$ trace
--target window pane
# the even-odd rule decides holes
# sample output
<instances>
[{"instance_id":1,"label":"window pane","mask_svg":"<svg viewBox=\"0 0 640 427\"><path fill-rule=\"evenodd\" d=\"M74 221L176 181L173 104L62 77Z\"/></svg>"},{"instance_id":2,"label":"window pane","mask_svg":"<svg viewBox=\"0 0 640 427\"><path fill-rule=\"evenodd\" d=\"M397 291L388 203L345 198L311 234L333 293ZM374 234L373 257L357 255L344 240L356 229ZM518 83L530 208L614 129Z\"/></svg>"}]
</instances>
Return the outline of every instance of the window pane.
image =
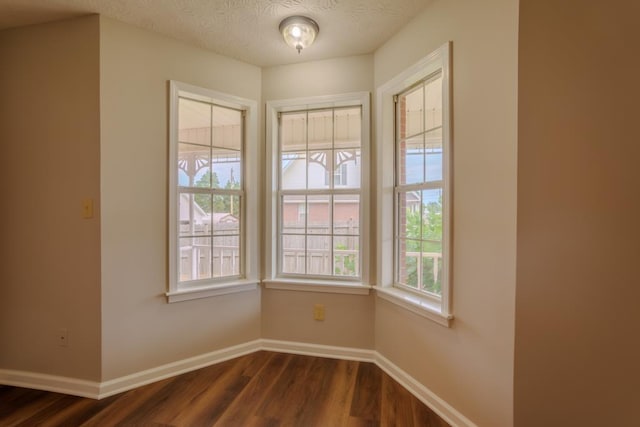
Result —
<instances>
[{"instance_id":1,"label":"window pane","mask_svg":"<svg viewBox=\"0 0 640 427\"><path fill-rule=\"evenodd\" d=\"M423 250L422 257L422 272L421 279L422 281L421 285L423 290L440 295L441 293L442 265L442 255L438 252L431 252L427 250Z\"/></svg>"},{"instance_id":2,"label":"window pane","mask_svg":"<svg viewBox=\"0 0 640 427\"><path fill-rule=\"evenodd\" d=\"M306 212L307 216L307 234L322 234L329 235L331 231L330 195L311 195L307 197L307 208Z\"/></svg>"},{"instance_id":3,"label":"window pane","mask_svg":"<svg viewBox=\"0 0 640 427\"><path fill-rule=\"evenodd\" d=\"M426 174L426 182L439 181L443 180L443 174L442 170L443 166L442 135L442 129L439 128L425 134L426 144L425 156Z\"/></svg>"},{"instance_id":4,"label":"window pane","mask_svg":"<svg viewBox=\"0 0 640 427\"><path fill-rule=\"evenodd\" d=\"M339 237L334 237L334 275L357 277L359 273L359 237L354 237L341 236Z\"/></svg>"},{"instance_id":5,"label":"window pane","mask_svg":"<svg viewBox=\"0 0 640 427\"><path fill-rule=\"evenodd\" d=\"M281 148L282 152L306 150L306 136L307 132L306 125L306 113L296 113L292 114L282 114L281 119Z\"/></svg>"},{"instance_id":6,"label":"window pane","mask_svg":"<svg viewBox=\"0 0 640 427\"><path fill-rule=\"evenodd\" d=\"M400 97L399 101L400 105L400 114L399 121L400 125L399 132L399 138L403 139L424 132L423 119L424 115L423 112L424 104L423 89L421 85L412 91Z\"/></svg>"},{"instance_id":7,"label":"window pane","mask_svg":"<svg viewBox=\"0 0 640 427\"><path fill-rule=\"evenodd\" d=\"M359 148L361 145L361 108L351 108L349 109L339 109L335 110L335 139L334 148Z\"/></svg>"},{"instance_id":8,"label":"window pane","mask_svg":"<svg viewBox=\"0 0 640 427\"><path fill-rule=\"evenodd\" d=\"M397 215L398 217L398 232L400 237L406 237L415 239L419 239L421 235L421 228L422 224L421 217L421 193L418 191L409 191L407 192L399 192L397 197L398 209Z\"/></svg>"},{"instance_id":9,"label":"window pane","mask_svg":"<svg viewBox=\"0 0 640 427\"><path fill-rule=\"evenodd\" d=\"M353 195L334 195L333 218L334 226L333 233L338 234L359 235L360 197L357 193Z\"/></svg>"},{"instance_id":10,"label":"window pane","mask_svg":"<svg viewBox=\"0 0 640 427\"><path fill-rule=\"evenodd\" d=\"M212 263L213 277L222 277L239 275L240 269L240 257L239 236L222 236L222 237L213 237Z\"/></svg>"},{"instance_id":11,"label":"window pane","mask_svg":"<svg viewBox=\"0 0 640 427\"><path fill-rule=\"evenodd\" d=\"M333 144L333 115L332 110L319 111L309 112L308 119L308 149L312 150L331 149Z\"/></svg>"},{"instance_id":12,"label":"window pane","mask_svg":"<svg viewBox=\"0 0 640 427\"><path fill-rule=\"evenodd\" d=\"M210 187L209 159L210 157L210 147L206 147L192 144L179 143L178 146L178 170L183 172L179 174L178 185L182 186Z\"/></svg>"},{"instance_id":13,"label":"window pane","mask_svg":"<svg viewBox=\"0 0 640 427\"><path fill-rule=\"evenodd\" d=\"M179 238L179 281L185 281L211 278L211 237L199 237L197 238Z\"/></svg>"},{"instance_id":14,"label":"window pane","mask_svg":"<svg viewBox=\"0 0 640 427\"><path fill-rule=\"evenodd\" d=\"M433 128L442 126L442 76L440 75L439 77L427 83L424 88L425 94L425 112L424 116L425 124L425 131Z\"/></svg>"},{"instance_id":15,"label":"window pane","mask_svg":"<svg viewBox=\"0 0 640 427\"><path fill-rule=\"evenodd\" d=\"M361 174L360 170L361 162L361 154L360 150L341 150L335 152L334 165L334 187L341 188L359 188Z\"/></svg>"},{"instance_id":16,"label":"window pane","mask_svg":"<svg viewBox=\"0 0 640 427\"><path fill-rule=\"evenodd\" d=\"M399 265L398 278L399 282L417 289L420 282L419 277L419 259L421 255L420 248L420 241L401 239L399 243L399 252L398 267Z\"/></svg>"},{"instance_id":17,"label":"window pane","mask_svg":"<svg viewBox=\"0 0 640 427\"><path fill-rule=\"evenodd\" d=\"M242 120L241 113L240 111L218 106L212 106L213 118L213 146L222 148L233 149L239 151L241 150L242 130L241 126Z\"/></svg>"},{"instance_id":18,"label":"window pane","mask_svg":"<svg viewBox=\"0 0 640 427\"><path fill-rule=\"evenodd\" d=\"M291 196L283 196L282 199L281 213L282 223L282 232L290 234L304 234L307 215L307 211L306 196L302 195L295 195Z\"/></svg>"},{"instance_id":19,"label":"window pane","mask_svg":"<svg viewBox=\"0 0 640 427\"><path fill-rule=\"evenodd\" d=\"M306 254L305 247L306 237L303 235L282 235L282 272L286 273L305 274L305 269Z\"/></svg>"},{"instance_id":20,"label":"window pane","mask_svg":"<svg viewBox=\"0 0 640 427\"><path fill-rule=\"evenodd\" d=\"M190 236L211 235L210 224L210 216L212 199L210 194L179 193L179 236Z\"/></svg>"},{"instance_id":21,"label":"window pane","mask_svg":"<svg viewBox=\"0 0 640 427\"><path fill-rule=\"evenodd\" d=\"M211 141L211 105L209 104L188 99L179 98L178 121L178 142L187 142L209 146Z\"/></svg>"},{"instance_id":22,"label":"window pane","mask_svg":"<svg viewBox=\"0 0 640 427\"><path fill-rule=\"evenodd\" d=\"M430 190L422 190L422 239L429 244L430 250L441 252L442 232L442 189L434 189Z\"/></svg>"},{"instance_id":23,"label":"window pane","mask_svg":"<svg viewBox=\"0 0 640 427\"><path fill-rule=\"evenodd\" d=\"M292 153L283 153L281 161L281 188L286 190L289 189L306 189L306 152L298 152Z\"/></svg>"},{"instance_id":24,"label":"window pane","mask_svg":"<svg viewBox=\"0 0 640 427\"><path fill-rule=\"evenodd\" d=\"M212 153L213 183L213 188L236 189L240 189L241 187L242 174L241 165L241 152L230 150L217 148L213 148Z\"/></svg>"},{"instance_id":25,"label":"window pane","mask_svg":"<svg viewBox=\"0 0 640 427\"><path fill-rule=\"evenodd\" d=\"M331 246L331 237L327 236L307 236L307 274L316 275L331 275L332 263L330 258Z\"/></svg>"},{"instance_id":26,"label":"window pane","mask_svg":"<svg viewBox=\"0 0 640 427\"><path fill-rule=\"evenodd\" d=\"M214 235L227 234L240 234L240 214L241 210L240 201L240 197L236 195L225 195L215 194L213 197L213 211L211 217L212 226Z\"/></svg>"},{"instance_id":27,"label":"window pane","mask_svg":"<svg viewBox=\"0 0 640 427\"><path fill-rule=\"evenodd\" d=\"M422 135L406 140L400 141L398 145L398 163L399 168L398 175L398 181L399 185L419 183L424 182L424 138Z\"/></svg>"},{"instance_id":28,"label":"window pane","mask_svg":"<svg viewBox=\"0 0 640 427\"><path fill-rule=\"evenodd\" d=\"M308 189L325 189L330 188L326 178L327 171L331 170L330 162L332 163L331 155L333 151L315 151L309 152L308 171Z\"/></svg>"}]
</instances>

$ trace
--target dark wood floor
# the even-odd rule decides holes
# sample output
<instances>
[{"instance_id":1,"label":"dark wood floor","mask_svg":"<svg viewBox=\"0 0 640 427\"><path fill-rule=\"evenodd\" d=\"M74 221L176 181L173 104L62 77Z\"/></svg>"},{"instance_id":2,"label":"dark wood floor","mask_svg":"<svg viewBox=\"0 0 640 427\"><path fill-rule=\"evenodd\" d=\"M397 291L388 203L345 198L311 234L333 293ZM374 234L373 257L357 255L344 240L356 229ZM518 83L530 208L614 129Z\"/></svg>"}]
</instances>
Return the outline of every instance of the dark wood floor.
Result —
<instances>
[{"instance_id":1,"label":"dark wood floor","mask_svg":"<svg viewBox=\"0 0 640 427\"><path fill-rule=\"evenodd\" d=\"M343 426L405 426L442 427L448 425L427 407L376 366L370 363L268 352L258 352L252 354L151 384L98 401L79 397L0 385L0 426L197 426L318 426L322 427Z\"/></svg>"}]
</instances>

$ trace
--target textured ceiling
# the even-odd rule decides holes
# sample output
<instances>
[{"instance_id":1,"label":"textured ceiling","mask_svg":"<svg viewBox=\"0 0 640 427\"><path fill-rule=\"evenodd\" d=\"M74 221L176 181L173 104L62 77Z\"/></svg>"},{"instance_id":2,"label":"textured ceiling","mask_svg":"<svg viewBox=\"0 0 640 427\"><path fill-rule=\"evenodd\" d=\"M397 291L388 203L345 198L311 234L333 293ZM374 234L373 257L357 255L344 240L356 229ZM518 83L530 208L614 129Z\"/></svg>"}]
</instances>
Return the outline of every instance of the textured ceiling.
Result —
<instances>
[{"instance_id":1,"label":"textured ceiling","mask_svg":"<svg viewBox=\"0 0 640 427\"><path fill-rule=\"evenodd\" d=\"M98 13L111 18L172 37L255 65L268 66L368 53L373 51L387 40L414 16L429 4L432 0L0 0L0 29L57 20L92 13ZM286 17L295 14L307 15L317 21L321 29L315 43L300 54L285 45L278 31L278 23Z\"/></svg>"}]
</instances>

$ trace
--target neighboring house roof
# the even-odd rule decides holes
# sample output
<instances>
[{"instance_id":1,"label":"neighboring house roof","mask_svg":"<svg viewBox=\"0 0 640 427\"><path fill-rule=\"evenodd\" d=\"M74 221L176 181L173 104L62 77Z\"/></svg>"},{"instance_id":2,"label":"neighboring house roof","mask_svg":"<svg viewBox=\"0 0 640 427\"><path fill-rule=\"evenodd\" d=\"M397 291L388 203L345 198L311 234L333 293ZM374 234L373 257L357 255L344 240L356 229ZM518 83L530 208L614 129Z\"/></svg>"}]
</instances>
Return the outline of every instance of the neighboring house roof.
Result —
<instances>
[{"instance_id":1,"label":"neighboring house roof","mask_svg":"<svg viewBox=\"0 0 640 427\"><path fill-rule=\"evenodd\" d=\"M211 213L213 223L215 224L222 223L236 223L238 222L238 218L233 215L229 213L213 213L212 215Z\"/></svg>"},{"instance_id":2,"label":"neighboring house roof","mask_svg":"<svg viewBox=\"0 0 640 427\"><path fill-rule=\"evenodd\" d=\"M194 214L193 220L195 224L207 224L214 223L212 224L229 223L238 223L239 221L237 217L230 213L219 212L211 214L206 212L196 203L194 203L193 216ZM189 194L180 194L181 201L180 206L180 221L182 222L189 221Z\"/></svg>"}]
</instances>

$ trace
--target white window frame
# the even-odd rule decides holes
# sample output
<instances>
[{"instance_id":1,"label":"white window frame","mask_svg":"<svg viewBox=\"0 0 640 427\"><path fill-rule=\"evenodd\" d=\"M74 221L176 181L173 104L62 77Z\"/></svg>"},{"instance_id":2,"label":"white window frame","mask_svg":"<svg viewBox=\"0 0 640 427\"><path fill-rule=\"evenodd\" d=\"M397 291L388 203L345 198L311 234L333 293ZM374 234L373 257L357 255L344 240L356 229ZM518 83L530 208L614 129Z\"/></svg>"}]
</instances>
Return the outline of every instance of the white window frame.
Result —
<instances>
[{"instance_id":1,"label":"white window frame","mask_svg":"<svg viewBox=\"0 0 640 427\"><path fill-rule=\"evenodd\" d=\"M452 43L448 42L377 89L377 114L376 143L378 179L377 184L377 229L378 243L376 256L378 285L375 290L378 296L444 326L449 327L453 318L451 300L451 275L452 259L451 255L452 203L452 130L451 109L452 105L451 58ZM394 97L410 88L439 70L442 70L443 86L443 112L442 116L443 136L443 232L442 251L443 263L441 293L440 297L417 291L413 291L395 283L395 263L388 260L396 260L395 231L396 200L394 192L396 147L395 140L395 121L396 113Z\"/></svg>"},{"instance_id":2,"label":"white window frame","mask_svg":"<svg viewBox=\"0 0 640 427\"><path fill-rule=\"evenodd\" d=\"M259 285L258 230L258 134L257 130L258 116L257 102L247 99L176 81L169 81L169 189L168 226L169 248L169 282L166 296L169 303L233 293L257 290ZM242 178L244 191L241 218L240 264L242 268L239 277L215 278L184 283L179 282L179 267L178 263L179 251L178 174L177 160L178 156L178 109L181 96L243 111L245 118Z\"/></svg>"},{"instance_id":3,"label":"white window frame","mask_svg":"<svg viewBox=\"0 0 640 427\"><path fill-rule=\"evenodd\" d=\"M265 279L265 288L366 295L370 292L369 275L370 253L369 249L370 199L369 193L370 189L369 179L370 169L370 94L366 92L271 101L266 102L266 136L267 152L266 171L267 175L266 190L266 209L268 216L265 228ZM304 276L278 275L279 225L280 218L278 196L279 158L278 113L329 108L342 108L344 107L362 107L361 146L360 190L355 189L360 195L360 257L361 272L360 277L353 279L346 277Z\"/></svg>"}]
</instances>

